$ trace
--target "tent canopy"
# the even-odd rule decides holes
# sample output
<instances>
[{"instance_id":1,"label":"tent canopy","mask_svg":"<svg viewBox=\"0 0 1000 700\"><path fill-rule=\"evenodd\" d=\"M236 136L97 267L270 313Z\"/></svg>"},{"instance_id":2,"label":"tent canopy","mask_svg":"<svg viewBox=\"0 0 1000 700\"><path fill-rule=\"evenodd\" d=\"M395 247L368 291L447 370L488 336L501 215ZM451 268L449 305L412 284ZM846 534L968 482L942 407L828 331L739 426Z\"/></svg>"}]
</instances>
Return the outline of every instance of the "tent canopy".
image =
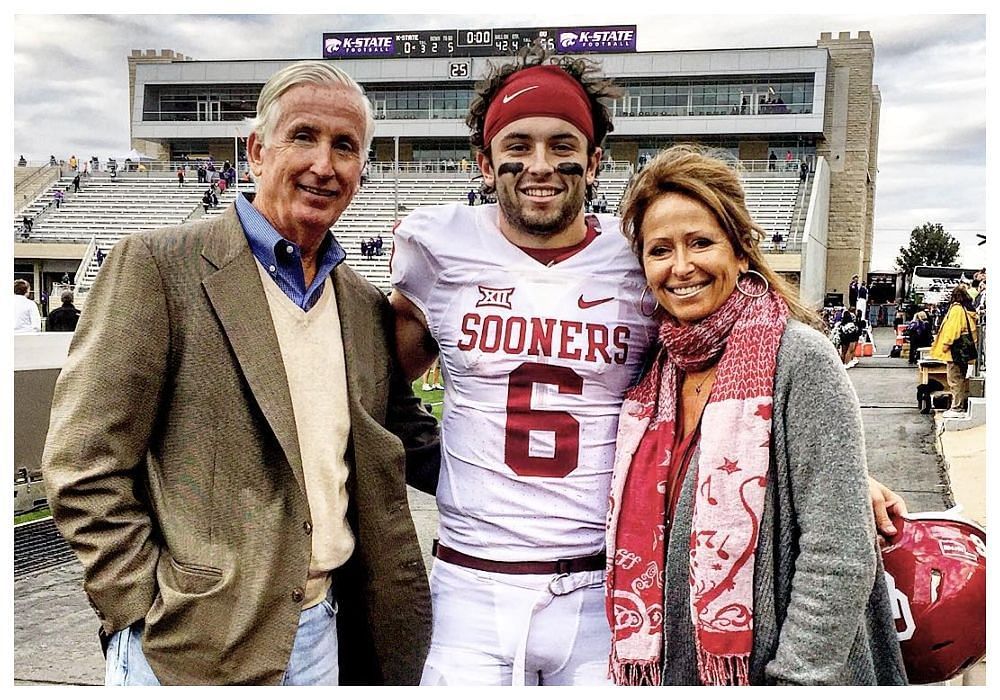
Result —
<instances>
[{"instance_id":1,"label":"tent canopy","mask_svg":"<svg viewBox=\"0 0 1000 700\"><path fill-rule=\"evenodd\" d=\"M122 155L112 156L115 160L123 162L126 160L130 160L133 162L148 161L152 161L156 159L139 152L135 149L131 149L130 151Z\"/></svg>"}]
</instances>

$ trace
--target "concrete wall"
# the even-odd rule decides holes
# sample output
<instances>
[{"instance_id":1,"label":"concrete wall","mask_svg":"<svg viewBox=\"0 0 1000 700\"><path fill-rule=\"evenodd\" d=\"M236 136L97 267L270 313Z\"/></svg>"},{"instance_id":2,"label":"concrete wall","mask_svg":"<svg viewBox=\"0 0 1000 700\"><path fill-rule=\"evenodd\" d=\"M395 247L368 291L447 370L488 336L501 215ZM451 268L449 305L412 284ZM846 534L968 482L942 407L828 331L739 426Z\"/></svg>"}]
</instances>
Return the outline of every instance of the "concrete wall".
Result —
<instances>
[{"instance_id":1,"label":"concrete wall","mask_svg":"<svg viewBox=\"0 0 1000 700\"><path fill-rule=\"evenodd\" d=\"M802 251L801 255L800 298L804 304L814 309L822 308L827 286L828 248L829 233L828 229L830 201L831 171L825 158L817 158L812 189L804 226Z\"/></svg>"},{"instance_id":2,"label":"concrete wall","mask_svg":"<svg viewBox=\"0 0 1000 700\"><path fill-rule=\"evenodd\" d=\"M14 474L23 467L31 474L39 472L42 453L47 435L54 385L67 355L73 333L14 334Z\"/></svg>"}]
</instances>

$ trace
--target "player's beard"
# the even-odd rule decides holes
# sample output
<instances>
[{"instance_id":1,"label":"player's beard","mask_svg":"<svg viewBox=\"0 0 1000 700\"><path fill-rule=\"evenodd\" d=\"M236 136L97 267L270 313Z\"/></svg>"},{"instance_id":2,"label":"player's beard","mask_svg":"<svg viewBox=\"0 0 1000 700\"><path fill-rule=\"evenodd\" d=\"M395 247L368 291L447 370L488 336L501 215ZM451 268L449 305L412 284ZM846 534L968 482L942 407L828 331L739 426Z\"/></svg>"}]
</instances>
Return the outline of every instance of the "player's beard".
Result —
<instances>
[{"instance_id":1,"label":"player's beard","mask_svg":"<svg viewBox=\"0 0 1000 700\"><path fill-rule=\"evenodd\" d=\"M563 199L561 205L549 211L539 211L533 207L523 205L520 201L516 182L509 185L502 181L498 181L496 191L498 204L501 209L508 224L522 233L540 237L547 237L559 234L568 229L574 220L580 215L584 205L585 189L582 178L572 178L576 181L568 187L562 194Z\"/></svg>"}]
</instances>

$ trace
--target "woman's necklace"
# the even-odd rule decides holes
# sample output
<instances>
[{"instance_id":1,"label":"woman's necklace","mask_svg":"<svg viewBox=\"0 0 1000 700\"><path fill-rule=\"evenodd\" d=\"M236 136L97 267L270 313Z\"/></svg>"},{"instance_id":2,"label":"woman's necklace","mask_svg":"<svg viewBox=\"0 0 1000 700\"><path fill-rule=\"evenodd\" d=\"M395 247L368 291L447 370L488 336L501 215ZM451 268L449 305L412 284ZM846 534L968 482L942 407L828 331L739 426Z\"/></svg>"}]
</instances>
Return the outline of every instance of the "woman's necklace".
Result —
<instances>
[{"instance_id":1,"label":"woman's necklace","mask_svg":"<svg viewBox=\"0 0 1000 700\"><path fill-rule=\"evenodd\" d=\"M709 378L714 376L716 368L714 365L705 375L698 384L694 387L696 395L700 395L702 388L708 380Z\"/></svg>"}]
</instances>

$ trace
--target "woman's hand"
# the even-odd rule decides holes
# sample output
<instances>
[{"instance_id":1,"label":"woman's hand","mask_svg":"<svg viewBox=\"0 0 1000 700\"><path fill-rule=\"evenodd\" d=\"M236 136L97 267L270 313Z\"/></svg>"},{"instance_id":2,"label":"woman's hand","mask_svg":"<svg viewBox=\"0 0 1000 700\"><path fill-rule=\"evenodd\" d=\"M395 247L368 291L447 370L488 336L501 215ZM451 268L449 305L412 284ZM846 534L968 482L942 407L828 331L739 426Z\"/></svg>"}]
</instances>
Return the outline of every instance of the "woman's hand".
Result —
<instances>
[{"instance_id":1,"label":"woman's hand","mask_svg":"<svg viewBox=\"0 0 1000 700\"><path fill-rule=\"evenodd\" d=\"M883 538L894 536L897 532L890 519L890 514L905 515L907 511L905 501L897 494L880 482L869 476L868 479L869 491L875 522L880 544L884 543Z\"/></svg>"}]
</instances>

